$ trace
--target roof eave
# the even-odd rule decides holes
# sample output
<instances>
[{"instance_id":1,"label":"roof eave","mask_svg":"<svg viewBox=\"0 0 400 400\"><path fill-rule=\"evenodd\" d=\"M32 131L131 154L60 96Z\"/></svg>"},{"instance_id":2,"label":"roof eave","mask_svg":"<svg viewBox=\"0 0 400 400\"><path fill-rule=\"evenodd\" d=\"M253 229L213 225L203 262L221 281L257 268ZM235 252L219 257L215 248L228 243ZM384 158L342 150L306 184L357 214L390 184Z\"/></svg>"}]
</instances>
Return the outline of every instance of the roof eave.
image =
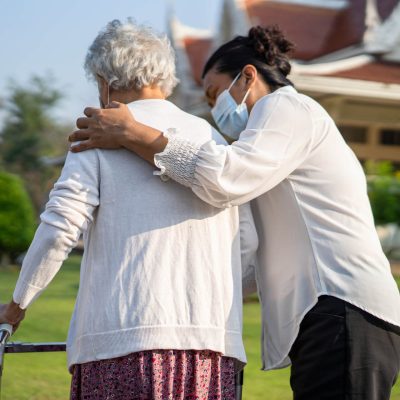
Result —
<instances>
[{"instance_id":1,"label":"roof eave","mask_svg":"<svg viewBox=\"0 0 400 400\"><path fill-rule=\"evenodd\" d=\"M315 76L298 74L294 74L290 76L290 78L299 90L303 91L323 93L324 94L332 94L343 95L386 100L400 100L400 84L390 84L379 82L344 78L320 76Z\"/></svg>"}]
</instances>

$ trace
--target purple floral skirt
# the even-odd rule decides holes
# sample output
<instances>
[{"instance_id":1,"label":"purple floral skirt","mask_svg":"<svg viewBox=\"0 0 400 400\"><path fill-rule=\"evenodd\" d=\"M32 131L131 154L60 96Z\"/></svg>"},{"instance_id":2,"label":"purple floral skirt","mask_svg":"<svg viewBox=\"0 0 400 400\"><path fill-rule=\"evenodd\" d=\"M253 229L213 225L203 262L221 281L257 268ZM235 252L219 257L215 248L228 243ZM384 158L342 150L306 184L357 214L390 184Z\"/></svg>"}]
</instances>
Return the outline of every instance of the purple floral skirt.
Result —
<instances>
[{"instance_id":1,"label":"purple floral skirt","mask_svg":"<svg viewBox=\"0 0 400 400\"><path fill-rule=\"evenodd\" d=\"M112 359L91 362L74 366L71 387L71 400L129 400L134 399L149 400L212 399L235 400L235 379L234 360L212 351L180 350L153 350L133 353L125 356Z\"/></svg>"}]
</instances>

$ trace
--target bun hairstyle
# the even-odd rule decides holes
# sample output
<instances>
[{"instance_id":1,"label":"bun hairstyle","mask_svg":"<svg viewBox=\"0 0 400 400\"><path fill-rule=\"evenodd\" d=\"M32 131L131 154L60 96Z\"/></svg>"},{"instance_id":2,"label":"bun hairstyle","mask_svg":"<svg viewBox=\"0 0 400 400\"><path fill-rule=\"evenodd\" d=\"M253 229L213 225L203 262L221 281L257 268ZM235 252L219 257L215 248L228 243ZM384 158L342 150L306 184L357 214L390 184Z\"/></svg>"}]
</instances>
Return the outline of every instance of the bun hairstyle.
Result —
<instances>
[{"instance_id":1,"label":"bun hairstyle","mask_svg":"<svg viewBox=\"0 0 400 400\"><path fill-rule=\"evenodd\" d=\"M269 86L272 92L280 87L294 84L287 77L291 69L291 65L289 59L289 55L295 46L286 38L281 30L276 26L269 26L265 27L257 26L251 28L247 36L238 36L232 40L224 44L213 53L207 62L203 70L202 77L204 78L208 71L215 67L218 72L223 73L227 73L233 78L248 64L254 65L258 72Z\"/></svg>"}]
</instances>

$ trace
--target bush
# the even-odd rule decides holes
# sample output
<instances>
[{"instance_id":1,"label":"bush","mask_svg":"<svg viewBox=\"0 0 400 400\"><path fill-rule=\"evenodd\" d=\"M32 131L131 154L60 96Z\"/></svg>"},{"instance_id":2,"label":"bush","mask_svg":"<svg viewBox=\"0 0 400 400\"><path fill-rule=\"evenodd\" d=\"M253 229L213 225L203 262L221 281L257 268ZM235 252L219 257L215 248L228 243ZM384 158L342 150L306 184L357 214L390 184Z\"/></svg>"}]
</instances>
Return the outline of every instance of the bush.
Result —
<instances>
[{"instance_id":1,"label":"bush","mask_svg":"<svg viewBox=\"0 0 400 400\"><path fill-rule=\"evenodd\" d=\"M400 174L395 172L390 162L371 163L371 162L366 164L366 172L368 176L368 192L376 224L396 223L400 225Z\"/></svg>"},{"instance_id":2,"label":"bush","mask_svg":"<svg viewBox=\"0 0 400 400\"><path fill-rule=\"evenodd\" d=\"M28 248L33 237L35 228L35 223L34 210L30 199L20 178L14 175L0 171L0 260L6 257L14 260L17 255Z\"/></svg>"}]
</instances>

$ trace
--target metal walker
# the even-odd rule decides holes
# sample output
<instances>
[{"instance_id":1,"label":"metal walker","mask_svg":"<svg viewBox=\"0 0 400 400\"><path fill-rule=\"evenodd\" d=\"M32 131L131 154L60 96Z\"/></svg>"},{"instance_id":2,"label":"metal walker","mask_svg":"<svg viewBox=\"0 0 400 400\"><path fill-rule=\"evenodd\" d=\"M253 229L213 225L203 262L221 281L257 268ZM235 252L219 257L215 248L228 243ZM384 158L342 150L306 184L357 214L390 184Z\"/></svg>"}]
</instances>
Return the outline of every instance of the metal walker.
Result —
<instances>
[{"instance_id":1,"label":"metal walker","mask_svg":"<svg viewBox=\"0 0 400 400\"><path fill-rule=\"evenodd\" d=\"M63 342L34 343L27 343L15 342L7 343L12 334L13 329L11 325L7 324L1 324L0 327L0 397L1 395L1 384L2 376L4 365L4 353L25 353L48 352L57 352L66 350L66 344Z\"/></svg>"},{"instance_id":2,"label":"metal walker","mask_svg":"<svg viewBox=\"0 0 400 400\"><path fill-rule=\"evenodd\" d=\"M4 353L25 353L48 352L66 351L66 344L63 342L37 343L27 343L15 342L7 343L12 334L12 326L8 324L1 324L0 327L0 397L1 395L1 383L4 364ZM235 394L237 400L242 400L243 373L242 369L235 377Z\"/></svg>"}]
</instances>

